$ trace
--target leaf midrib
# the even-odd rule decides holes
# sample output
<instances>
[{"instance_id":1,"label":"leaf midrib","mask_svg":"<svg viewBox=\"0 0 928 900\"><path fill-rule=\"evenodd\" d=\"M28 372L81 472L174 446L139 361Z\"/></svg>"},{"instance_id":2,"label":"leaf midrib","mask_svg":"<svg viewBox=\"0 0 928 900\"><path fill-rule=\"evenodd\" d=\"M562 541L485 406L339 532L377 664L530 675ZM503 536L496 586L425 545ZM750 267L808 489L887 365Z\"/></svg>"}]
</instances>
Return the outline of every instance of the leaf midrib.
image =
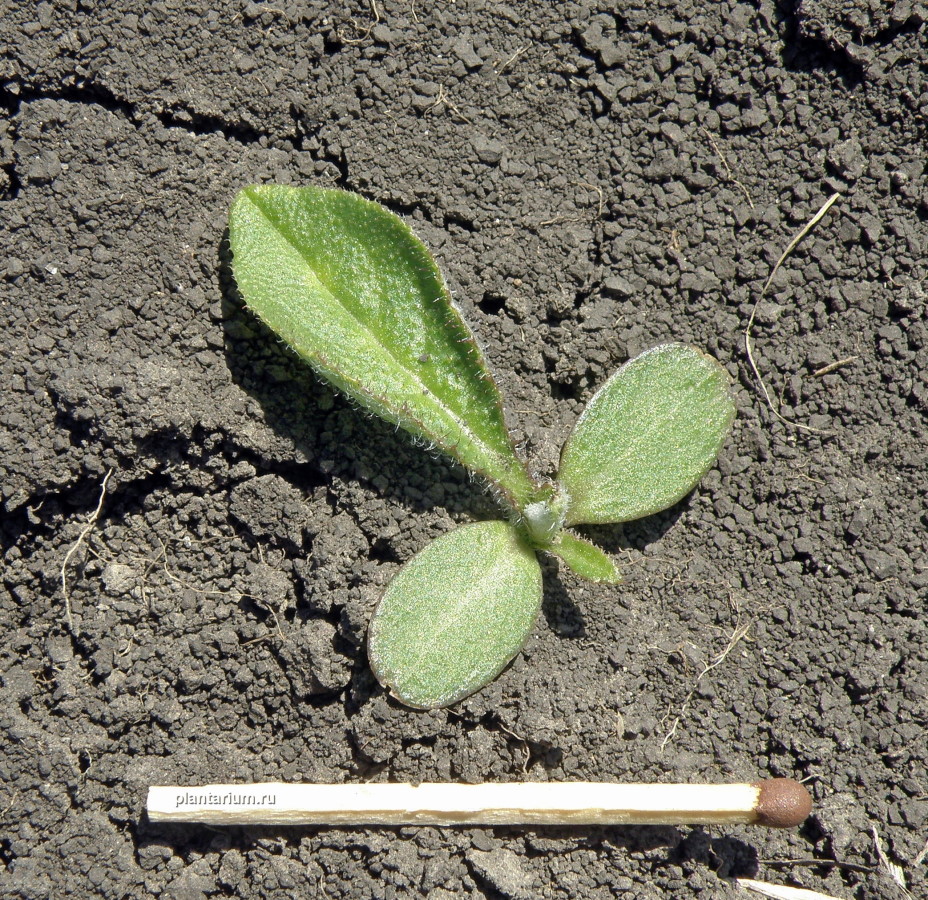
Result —
<instances>
[{"instance_id":1,"label":"leaf midrib","mask_svg":"<svg viewBox=\"0 0 928 900\"><path fill-rule=\"evenodd\" d=\"M518 551L518 547L513 545L513 535L507 534L503 544L495 548L492 561L483 560L484 568L482 575L467 588L459 593L460 602L456 604L453 612L441 617L440 624L432 643L439 643L441 637L454 630L457 622L470 616L461 616L463 610L468 611L485 606L484 599L491 591L487 591L487 584L502 582L511 588L510 580L500 577L513 567L506 565L508 554L513 551L513 557ZM423 661L430 656L430 647L417 647L415 662L410 668L420 670ZM467 678L472 678L474 674L474 665L469 666L471 674ZM485 659L487 653L483 652L479 654L481 660ZM485 642L482 647L485 652Z\"/></svg>"},{"instance_id":2,"label":"leaf midrib","mask_svg":"<svg viewBox=\"0 0 928 900\"><path fill-rule=\"evenodd\" d=\"M609 457L609 469L619 466L635 456L635 446L650 440L658 429L658 423L662 426L675 418L680 409L693 406L691 401L693 396L699 396L701 384L691 383L686 386L685 394L678 393L669 404L663 404L663 411L659 419L652 419L643 431L633 439L627 441L626 449L619 455ZM613 485L620 485L624 483L623 474L618 473L608 480ZM593 504L588 512L601 512L604 504ZM583 416L589 415L592 408L592 403L584 411ZM580 524L579 520L575 520L569 516L569 524ZM582 497L583 491L577 491L577 495Z\"/></svg>"},{"instance_id":3,"label":"leaf midrib","mask_svg":"<svg viewBox=\"0 0 928 900\"><path fill-rule=\"evenodd\" d=\"M409 375L415 385L428 392L425 396L432 398L439 396L421 378L417 373L396 357L392 349L377 339L376 333L358 317L356 313L344 304L319 274L298 243L290 238L274 221L260 202L252 190L247 193L250 200L277 234L297 252L331 299L345 311L356 323L360 331L367 335L369 339L373 338L375 344L384 350L397 367ZM470 436L471 442L495 459L502 461L500 454L485 443L460 417L456 412L443 402L439 403L435 402L434 406L446 412L462 431ZM510 467L503 465L504 472L508 474Z\"/></svg>"}]
</instances>

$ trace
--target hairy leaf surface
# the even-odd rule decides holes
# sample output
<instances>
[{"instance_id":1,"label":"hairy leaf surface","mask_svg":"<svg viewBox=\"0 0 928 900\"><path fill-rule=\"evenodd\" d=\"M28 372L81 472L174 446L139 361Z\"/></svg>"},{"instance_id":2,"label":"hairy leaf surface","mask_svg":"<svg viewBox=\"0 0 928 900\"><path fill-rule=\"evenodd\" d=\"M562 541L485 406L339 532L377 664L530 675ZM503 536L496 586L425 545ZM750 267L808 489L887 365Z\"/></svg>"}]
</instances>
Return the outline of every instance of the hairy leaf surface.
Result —
<instances>
[{"instance_id":1,"label":"hairy leaf surface","mask_svg":"<svg viewBox=\"0 0 928 900\"><path fill-rule=\"evenodd\" d=\"M459 314L430 253L397 216L358 195L334 189L269 185L245 187L237 196L230 212L229 232L235 279L248 306L326 380L378 415L431 442L475 472L495 483L514 506L520 507L531 499L535 485L513 448L503 417L501 396L470 331Z\"/></svg>"},{"instance_id":2,"label":"hairy leaf surface","mask_svg":"<svg viewBox=\"0 0 928 900\"><path fill-rule=\"evenodd\" d=\"M622 580L621 574L612 559L598 547L586 540L568 531L561 531L554 543L548 549L559 558L576 574L589 580L597 582L617 583Z\"/></svg>"},{"instance_id":3,"label":"hairy leaf surface","mask_svg":"<svg viewBox=\"0 0 928 900\"><path fill-rule=\"evenodd\" d=\"M693 347L680 344L664 344L643 353L620 368L591 399L563 448L558 479L569 496L566 524L622 522L646 516L667 508L687 494L715 461L736 413L728 392L730 377L717 361Z\"/></svg>"},{"instance_id":4,"label":"hairy leaf surface","mask_svg":"<svg viewBox=\"0 0 928 900\"><path fill-rule=\"evenodd\" d=\"M368 654L375 676L402 702L415 708L435 708L455 703L491 681L523 647L539 611L542 593L541 569L534 552L510 525L503 521L489 521L463 526L438 538L407 563L389 584L371 620L368 637Z\"/></svg>"}]
</instances>

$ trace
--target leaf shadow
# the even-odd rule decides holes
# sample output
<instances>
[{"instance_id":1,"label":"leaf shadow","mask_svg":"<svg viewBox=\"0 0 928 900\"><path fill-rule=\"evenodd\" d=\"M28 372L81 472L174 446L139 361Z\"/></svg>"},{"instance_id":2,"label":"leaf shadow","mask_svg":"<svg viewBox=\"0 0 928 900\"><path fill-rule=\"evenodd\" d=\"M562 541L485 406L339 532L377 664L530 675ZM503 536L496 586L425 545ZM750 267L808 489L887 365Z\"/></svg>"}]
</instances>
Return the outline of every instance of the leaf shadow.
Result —
<instances>
[{"instance_id":1,"label":"leaf shadow","mask_svg":"<svg viewBox=\"0 0 928 900\"><path fill-rule=\"evenodd\" d=\"M225 358L232 380L250 397L280 442L262 454L279 468L299 462L319 472L323 482L333 477L370 484L382 495L391 495L410 511L422 512L440 505L451 513L469 514L476 518L499 517L499 512L493 500L464 468L442 455L416 445L406 433L362 409L315 375L310 366L284 345L274 333L249 312L232 274L228 231L226 227L217 251Z\"/></svg>"},{"instance_id":2,"label":"leaf shadow","mask_svg":"<svg viewBox=\"0 0 928 900\"><path fill-rule=\"evenodd\" d=\"M575 530L612 555L620 555L624 551L634 550L640 552L646 551L649 546L662 540L688 510L691 493L670 508L643 518L620 524L577 526ZM548 625L559 636L567 638L580 638L586 636L586 621L580 607L572 600L571 592L560 575L562 571L569 571L564 563L551 556L539 555L544 574L544 590L542 610Z\"/></svg>"},{"instance_id":3,"label":"leaf shadow","mask_svg":"<svg viewBox=\"0 0 928 900\"><path fill-rule=\"evenodd\" d=\"M608 552L614 554L632 550L644 552L652 545L661 541L689 509L693 491L669 508L642 518L618 524L594 525L584 525L577 528L580 533Z\"/></svg>"},{"instance_id":4,"label":"leaf shadow","mask_svg":"<svg viewBox=\"0 0 928 900\"><path fill-rule=\"evenodd\" d=\"M561 578L559 569L560 563L556 558L539 554L539 558L543 571L543 589L542 612L550 629L560 637L574 639L586 636L586 620L579 606L574 602L568 589Z\"/></svg>"}]
</instances>

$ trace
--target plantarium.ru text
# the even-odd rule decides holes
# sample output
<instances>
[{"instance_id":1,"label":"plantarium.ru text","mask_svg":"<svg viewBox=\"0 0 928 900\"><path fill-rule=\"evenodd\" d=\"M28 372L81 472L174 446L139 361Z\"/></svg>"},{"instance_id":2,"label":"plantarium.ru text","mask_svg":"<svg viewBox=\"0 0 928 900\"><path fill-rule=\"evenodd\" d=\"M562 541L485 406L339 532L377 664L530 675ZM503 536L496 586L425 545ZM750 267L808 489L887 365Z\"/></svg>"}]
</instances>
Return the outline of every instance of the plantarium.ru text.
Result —
<instances>
[{"instance_id":1,"label":"plantarium.ru text","mask_svg":"<svg viewBox=\"0 0 928 900\"><path fill-rule=\"evenodd\" d=\"M435 540L402 568L381 597L368 628L368 655L375 675L402 703L422 709L450 705L489 683L522 648L534 624L542 599L542 571L536 553L552 553L579 575L594 581L617 582L620 574L606 553L570 529L574 525L630 521L666 509L687 494L714 463L735 415L726 371L713 359L691 346L674 343L657 346L623 365L593 396L563 447L556 481L538 481L517 454L505 423L500 392L430 253L397 215L357 195L333 189L268 185L243 188L232 205L229 229L235 279L248 307L324 378L370 411L444 451L487 482L505 510L507 519L466 524Z\"/></svg>"}]
</instances>

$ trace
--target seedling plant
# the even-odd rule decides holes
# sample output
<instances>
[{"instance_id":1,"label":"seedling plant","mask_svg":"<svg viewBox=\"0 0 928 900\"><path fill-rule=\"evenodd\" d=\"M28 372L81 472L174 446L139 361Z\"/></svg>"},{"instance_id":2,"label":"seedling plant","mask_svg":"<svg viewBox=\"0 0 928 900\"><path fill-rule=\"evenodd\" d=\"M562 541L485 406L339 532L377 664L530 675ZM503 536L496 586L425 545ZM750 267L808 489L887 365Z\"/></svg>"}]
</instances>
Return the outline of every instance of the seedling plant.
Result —
<instances>
[{"instance_id":1,"label":"seedling plant","mask_svg":"<svg viewBox=\"0 0 928 900\"><path fill-rule=\"evenodd\" d=\"M612 558L572 529L577 525L628 522L666 509L686 495L713 464L735 416L727 374L718 362L694 347L676 343L661 344L624 364L592 397L563 446L555 480L537 479L516 451L504 419L501 394L430 253L399 217L356 194L334 189L264 185L243 188L232 203L229 226L233 273L247 306L324 379L370 411L452 457L488 484L505 512L505 519L465 524L436 539L402 567L379 600L368 629L368 655L374 675L400 702L419 709L451 705L492 681L522 648L540 611L543 578L538 553L553 554L578 575L595 582L617 582L621 578Z\"/></svg>"}]
</instances>

